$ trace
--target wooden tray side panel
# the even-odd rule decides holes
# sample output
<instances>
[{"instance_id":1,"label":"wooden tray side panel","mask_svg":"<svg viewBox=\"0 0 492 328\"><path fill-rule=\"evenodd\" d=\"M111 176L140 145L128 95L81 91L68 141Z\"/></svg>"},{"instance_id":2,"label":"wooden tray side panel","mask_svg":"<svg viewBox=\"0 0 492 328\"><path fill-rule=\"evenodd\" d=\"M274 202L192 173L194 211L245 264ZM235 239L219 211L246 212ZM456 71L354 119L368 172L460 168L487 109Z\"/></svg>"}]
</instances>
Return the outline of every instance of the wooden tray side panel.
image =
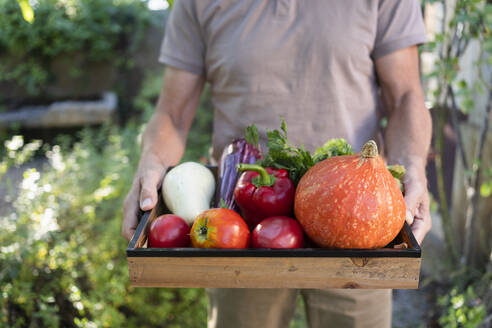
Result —
<instances>
[{"instance_id":1,"label":"wooden tray side panel","mask_svg":"<svg viewBox=\"0 0 492 328\"><path fill-rule=\"evenodd\" d=\"M402 289L414 289L418 286L421 258L328 258L324 259L316 258L248 258L226 257L207 258L199 257L191 258L155 257L151 258L139 257L128 257L131 285L137 287L235 288L356 288L379 289L385 288Z\"/></svg>"}]
</instances>

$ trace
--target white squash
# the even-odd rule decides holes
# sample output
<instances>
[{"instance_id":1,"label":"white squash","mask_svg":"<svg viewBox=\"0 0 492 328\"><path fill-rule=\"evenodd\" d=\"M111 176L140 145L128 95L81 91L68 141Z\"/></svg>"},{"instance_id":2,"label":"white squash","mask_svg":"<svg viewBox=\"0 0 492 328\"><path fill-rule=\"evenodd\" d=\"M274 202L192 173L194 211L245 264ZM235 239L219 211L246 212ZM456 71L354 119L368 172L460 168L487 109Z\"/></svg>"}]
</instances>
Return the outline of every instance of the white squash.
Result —
<instances>
[{"instance_id":1,"label":"white squash","mask_svg":"<svg viewBox=\"0 0 492 328\"><path fill-rule=\"evenodd\" d=\"M173 168L165 175L162 187L162 193L165 204L172 213L184 219L188 224L192 224L197 215L210 208L210 203L215 191L215 180L213 175L210 170L201 164L193 162L185 162Z\"/></svg>"}]
</instances>

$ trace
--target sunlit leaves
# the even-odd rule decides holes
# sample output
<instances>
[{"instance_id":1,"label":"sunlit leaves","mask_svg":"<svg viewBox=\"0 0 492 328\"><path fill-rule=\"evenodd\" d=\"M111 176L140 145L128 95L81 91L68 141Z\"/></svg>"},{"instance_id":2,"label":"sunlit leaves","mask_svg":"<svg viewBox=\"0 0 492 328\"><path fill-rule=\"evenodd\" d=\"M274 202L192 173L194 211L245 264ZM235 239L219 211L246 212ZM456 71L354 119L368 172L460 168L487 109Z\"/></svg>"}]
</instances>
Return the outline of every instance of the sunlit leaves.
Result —
<instances>
[{"instance_id":1,"label":"sunlit leaves","mask_svg":"<svg viewBox=\"0 0 492 328\"><path fill-rule=\"evenodd\" d=\"M32 23L34 20L34 13L33 9L29 3L29 1L27 0L17 0L18 3L20 7L24 20L28 22L28 23Z\"/></svg>"},{"instance_id":2,"label":"sunlit leaves","mask_svg":"<svg viewBox=\"0 0 492 328\"><path fill-rule=\"evenodd\" d=\"M437 82L430 92L434 103L433 107L445 107L450 104L436 104L443 100L441 96L447 92L446 88L449 84L453 89L457 98L458 110L468 115L476 106L475 97L480 91L484 85L490 87L488 82L480 78L480 82L467 85L463 84L462 75L461 59L470 41L478 41L477 45L481 48L481 54L473 67L480 76L483 67L492 65L492 59L490 59L492 52L492 39L490 31L492 16L492 4L487 4L482 0L461 0L454 3L455 7L451 6L450 18L442 33L437 33L432 41L422 47L422 52L433 52L438 59L434 64L432 70L426 73L425 81L433 80ZM445 1L423 1L427 3L439 2L444 6L448 6Z\"/></svg>"},{"instance_id":3,"label":"sunlit leaves","mask_svg":"<svg viewBox=\"0 0 492 328\"><path fill-rule=\"evenodd\" d=\"M485 169L484 172L484 177L483 182L480 188L480 192L481 196L485 198L491 196L492 194L492 168L488 167L490 168Z\"/></svg>"},{"instance_id":4,"label":"sunlit leaves","mask_svg":"<svg viewBox=\"0 0 492 328\"><path fill-rule=\"evenodd\" d=\"M485 317L486 312L484 304L476 294L473 287L469 286L464 292L459 292L458 288L453 288L450 293L450 294L439 298L438 302L445 310L438 322L445 327L454 328L473 328L477 327Z\"/></svg>"},{"instance_id":5,"label":"sunlit leaves","mask_svg":"<svg viewBox=\"0 0 492 328\"><path fill-rule=\"evenodd\" d=\"M122 201L130 187L138 159L139 148L137 137L141 130L139 126L129 126L122 129L111 127L84 131L76 143L61 139L59 145L47 148L47 166L40 170L26 168L18 194L11 198L12 213L0 217L0 326L25 327L36 319L42 327L61 327L74 325L80 327L144 327L177 326L187 327L204 326L206 314L205 296L203 290L147 289L134 289L129 287L128 269L124 251L127 244L121 235ZM24 144L23 139L18 137L10 140L2 162L9 161L11 167L15 165L19 156L26 160L25 149L29 144ZM8 151L14 151L13 159L8 156ZM22 310L18 312L12 312L13 308ZM8 176L4 176L2 182L7 181ZM64 320L72 320L68 325Z\"/></svg>"}]
</instances>

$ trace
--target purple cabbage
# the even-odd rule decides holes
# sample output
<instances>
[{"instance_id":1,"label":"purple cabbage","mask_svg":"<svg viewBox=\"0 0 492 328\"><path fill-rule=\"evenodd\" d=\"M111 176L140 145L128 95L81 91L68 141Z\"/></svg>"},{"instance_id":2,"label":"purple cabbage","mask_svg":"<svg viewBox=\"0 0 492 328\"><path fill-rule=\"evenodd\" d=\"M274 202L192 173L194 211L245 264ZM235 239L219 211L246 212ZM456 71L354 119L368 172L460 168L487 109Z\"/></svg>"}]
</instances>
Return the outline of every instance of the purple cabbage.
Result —
<instances>
[{"instance_id":1,"label":"purple cabbage","mask_svg":"<svg viewBox=\"0 0 492 328\"><path fill-rule=\"evenodd\" d=\"M215 207L225 207L237 211L240 211L235 202L233 193L238 179L239 177L237 168L237 164L243 163L254 164L257 160L262 158L261 150L244 139L236 139L223 150L218 169L218 182L216 190L215 203Z\"/></svg>"}]
</instances>

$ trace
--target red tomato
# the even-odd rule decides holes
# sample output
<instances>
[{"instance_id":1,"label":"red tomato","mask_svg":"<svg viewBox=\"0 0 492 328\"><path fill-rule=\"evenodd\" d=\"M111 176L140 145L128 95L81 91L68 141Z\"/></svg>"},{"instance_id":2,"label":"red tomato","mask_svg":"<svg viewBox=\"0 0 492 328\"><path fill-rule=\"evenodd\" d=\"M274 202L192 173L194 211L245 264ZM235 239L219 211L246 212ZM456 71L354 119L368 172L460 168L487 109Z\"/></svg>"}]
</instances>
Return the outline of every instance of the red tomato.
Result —
<instances>
[{"instance_id":1,"label":"red tomato","mask_svg":"<svg viewBox=\"0 0 492 328\"><path fill-rule=\"evenodd\" d=\"M202 212L195 220L191 229L191 239L193 247L202 248L245 248L249 246L250 238L250 232L246 223L240 215L231 209L219 208L214 208Z\"/></svg>"},{"instance_id":2,"label":"red tomato","mask_svg":"<svg viewBox=\"0 0 492 328\"><path fill-rule=\"evenodd\" d=\"M190 244L190 227L181 217L171 214L167 214L158 217L150 225L148 237L150 247L159 248L182 247L188 247Z\"/></svg>"},{"instance_id":3,"label":"red tomato","mask_svg":"<svg viewBox=\"0 0 492 328\"><path fill-rule=\"evenodd\" d=\"M273 216L275 217L270 217L263 220L254 228L252 235L252 247L257 248L303 248L303 232L299 223L295 219L284 216Z\"/></svg>"}]
</instances>

